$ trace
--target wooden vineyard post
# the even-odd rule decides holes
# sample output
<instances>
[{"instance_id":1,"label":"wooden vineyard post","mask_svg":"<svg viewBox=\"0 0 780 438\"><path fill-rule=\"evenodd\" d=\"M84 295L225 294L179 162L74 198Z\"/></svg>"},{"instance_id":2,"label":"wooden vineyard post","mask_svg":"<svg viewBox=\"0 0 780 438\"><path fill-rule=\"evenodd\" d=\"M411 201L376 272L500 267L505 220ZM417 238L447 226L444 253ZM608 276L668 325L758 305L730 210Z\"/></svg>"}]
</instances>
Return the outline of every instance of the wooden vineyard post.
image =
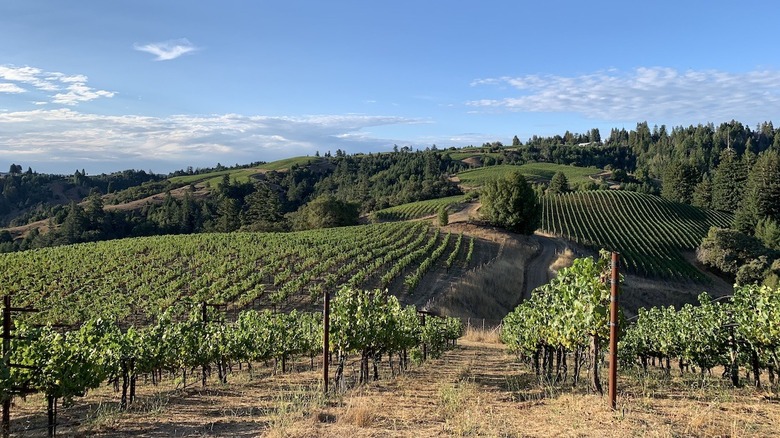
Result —
<instances>
[{"instance_id":1,"label":"wooden vineyard post","mask_svg":"<svg viewBox=\"0 0 780 438\"><path fill-rule=\"evenodd\" d=\"M324 393L328 394L329 376L329 320L330 316L329 293L326 289L324 297L323 312L323 383Z\"/></svg>"},{"instance_id":2,"label":"wooden vineyard post","mask_svg":"<svg viewBox=\"0 0 780 438\"><path fill-rule=\"evenodd\" d=\"M618 271L619 261L619 254L616 252L612 252L611 273L610 313L610 347L609 382L608 393L611 410L616 410L616 395L617 373L617 348L618 326L618 297L619 275Z\"/></svg>"},{"instance_id":3,"label":"wooden vineyard post","mask_svg":"<svg viewBox=\"0 0 780 438\"><path fill-rule=\"evenodd\" d=\"M6 369L9 369L11 330L11 300L10 294L5 294L3 301L3 319L2 352L2 357L3 363ZM4 438L8 437L10 433L10 412L11 398L10 394L2 394L2 434Z\"/></svg>"}]
</instances>

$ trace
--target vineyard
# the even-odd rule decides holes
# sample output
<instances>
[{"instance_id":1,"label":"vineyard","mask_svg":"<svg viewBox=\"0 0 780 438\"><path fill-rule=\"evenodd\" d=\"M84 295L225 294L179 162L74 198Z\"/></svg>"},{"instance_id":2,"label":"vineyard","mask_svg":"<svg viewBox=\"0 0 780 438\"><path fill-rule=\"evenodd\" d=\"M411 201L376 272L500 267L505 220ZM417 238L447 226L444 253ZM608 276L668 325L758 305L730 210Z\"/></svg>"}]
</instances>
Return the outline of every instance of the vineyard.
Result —
<instances>
[{"instance_id":1,"label":"vineyard","mask_svg":"<svg viewBox=\"0 0 780 438\"><path fill-rule=\"evenodd\" d=\"M466 201L465 195L458 195L449 197L420 201L399 205L374 212L377 219L390 221L401 220L409 220L434 215L443 207L451 210L456 205Z\"/></svg>"},{"instance_id":2,"label":"vineyard","mask_svg":"<svg viewBox=\"0 0 780 438\"><path fill-rule=\"evenodd\" d=\"M670 359L676 358L681 373L698 368L701 375L710 374L716 366L722 367L735 386L740 386L739 369L744 368L752 374L752 383L759 388L762 370L768 371L770 384L775 384L780 367L780 288L752 285L735 287L734 295L724 302L711 299L706 293L700 294L698 307L688 304L680 309L655 307L648 309L640 309L636 322L628 327L620 344L621 360L627 365L640 364L642 371L647 372L648 362L657 360L667 373L671 372Z\"/></svg>"},{"instance_id":3,"label":"vineyard","mask_svg":"<svg viewBox=\"0 0 780 438\"><path fill-rule=\"evenodd\" d=\"M42 311L24 317L33 323L73 324L95 318L114 320L139 317L148 318L161 313L179 301L200 302L221 305L235 312L247 308L266 308L287 309L307 306L321 298L325 290L334 290L343 285L366 288L388 288L408 270L420 278L427 271L416 269L421 265L432 266L430 258L437 259L458 240L433 230L425 223L389 223L290 233L241 233L146 237L67 246L1 255L0 260L4 268L0 275L0 283L20 307L36 307ZM449 263L467 258L465 251L459 251Z\"/></svg>"},{"instance_id":4,"label":"vineyard","mask_svg":"<svg viewBox=\"0 0 780 438\"><path fill-rule=\"evenodd\" d=\"M602 169L592 168L587 168L549 163L530 163L522 165L507 165L487 166L465 171L458 174L461 184L468 187L478 187L483 185L487 182L503 178L513 172L519 172L530 179L549 181L557 171L565 174L570 185L575 185L589 181L591 176L601 173Z\"/></svg>"},{"instance_id":5,"label":"vineyard","mask_svg":"<svg viewBox=\"0 0 780 438\"><path fill-rule=\"evenodd\" d=\"M309 357L313 366L315 357L323 352L323 317L318 313L283 313L249 310L242 312L235 322L230 322L205 305L198 306L171 307L159 315L153 324L124 330L116 323L99 318L85 321L78 329L62 332L48 325L41 327L17 323L12 341L4 349L4 359L0 364L0 387L3 403L8 403L11 394L43 393L47 399L50 437L55 433L57 404L60 399L69 402L108 381L121 388L120 405L123 410L134 402L136 385L140 375L154 384L162 379L164 374L181 373L181 384L186 387L188 374L192 377L196 368L202 370L198 377L204 387L215 369L219 382L225 384L234 365L274 361L281 364L281 373L287 372L286 362L297 356ZM349 355L360 354L361 367L358 382L369 381L369 358L374 364L373 378L378 379L377 364L382 355L387 358L392 369L392 356L398 355L399 373L408 368L409 353L421 359L440 356L462 333L461 321L449 318L420 318L415 306L402 307L396 298L378 290L372 292L344 287L332 299L329 333L331 339L330 350L338 354L335 383L344 387L344 363ZM189 316L183 320L175 319L182 311Z\"/></svg>"},{"instance_id":6,"label":"vineyard","mask_svg":"<svg viewBox=\"0 0 780 438\"><path fill-rule=\"evenodd\" d=\"M722 212L707 210L673 202L654 196L625 191L584 191L542 197L543 209L541 227L544 231L570 239L580 244L597 249L603 248L620 252L628 270L638 274L672 279L705 281L705 277L684 259L680 252L694 250L706 235L711 226L728 227L732 219L732 215Z\"/></svg>"},{"instance_id":7,"label":"vineyard","mask_svg":"<svg viewBox=\"0 0 780 438\"><path fill-rule=\"evenodd\" d=\"M761 371L768 371L770 385L780 383L777 375L780 365L780 288L754 285L735 287L734 295L723 302L711 299L707 294L700 294L698 307L688 304L680 309L655 307L640 310L636 322L626 325L618 347L622 368L636 368L647 374L649 362L658 363L668 375L671 371L671 359L676 359L681 374L697 370L702 380L711 374L714 367L722 367L734 386L741 386L740 368L752 372L752 383L759 388ZM577 259L571 267L562 269L550 283L534 290L530 299L520 305L503 320L502 338L512 351L531 362L538 376L549 382L565 381L569 377L567 359L574 365L572 380L576 386L583 365L587 362L594 390L602 392L597 370L603 360L601 345L608 337L608 305L610 301L607 260L603 253L601 259L585 258Z\"/></svg>"}]
</instances>

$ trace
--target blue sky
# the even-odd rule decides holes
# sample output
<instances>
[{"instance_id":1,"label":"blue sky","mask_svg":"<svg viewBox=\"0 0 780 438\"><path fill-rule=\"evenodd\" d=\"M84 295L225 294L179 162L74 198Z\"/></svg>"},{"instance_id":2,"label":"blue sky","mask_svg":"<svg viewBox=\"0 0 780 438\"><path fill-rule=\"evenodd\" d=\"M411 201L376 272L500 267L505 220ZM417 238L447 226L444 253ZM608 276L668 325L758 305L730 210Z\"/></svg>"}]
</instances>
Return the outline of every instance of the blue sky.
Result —
<instances>
[{"instance_id":1,"label":"blue sky","mask_svg":"<svg viewBox=\"0 0 780 438\"><path fill-rule=\"evenodd\" d=\"M638 121L671 126L737 120L754 127L759 122L780 120L780 38L774 22L780 8L775 2L658 1L654 2L598 1L352 1L116 1L6 0L0 3L0 171L12 162L41 171L68 173L83 168L90 174L132 168L165 172L190 166L228 165L343 149L349 152L381 151L404 145L450 147L542 135L601 128L603 137L613 127L633 128Z\"/></svg>"}]
</instances>

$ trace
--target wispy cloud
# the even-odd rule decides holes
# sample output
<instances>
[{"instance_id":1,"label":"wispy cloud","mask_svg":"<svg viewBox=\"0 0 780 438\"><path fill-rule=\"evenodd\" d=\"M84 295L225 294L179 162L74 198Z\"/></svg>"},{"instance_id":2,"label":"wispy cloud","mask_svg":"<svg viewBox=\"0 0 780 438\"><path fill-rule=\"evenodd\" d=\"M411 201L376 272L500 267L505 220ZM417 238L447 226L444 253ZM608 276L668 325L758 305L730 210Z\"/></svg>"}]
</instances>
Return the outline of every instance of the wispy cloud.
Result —
<instances>
[{"instance_id":1,"label":"wispy cloud","mask_svg":"<svg viewBox=\"0 0 780 438\"><path fill-rule=\"evenodd\" d=\"M26 92L26 90L13 83L0 83L0 93L4 93L15 94L22 93Z\"/></svg>"},{"instance_id":2,"label":"wispy cloud","mask_svg":"<svg viewBox=\"0 0 780 438\"><path fill-rule=\"evenodd\" d=\"M82 83L74 83L67 87L67 91L63 93L58 93L53 97L53 102L68 105L74 105L80 102L84 102L96 99L100 97L113 97L115 93L102 90L95 90Z\"/></svg>"},{"instance_id":3,"label":"wispy cloud","mask_svg":"<svg viewBox=\"0 0 780 438\"><path fill-rule=\"evenodd\" d=\"M510 87L516 91L505 98L475 100L466 103L470 106L483 109L525 112L562 112L577 113L589 118L612 121L663 120L675 123L716 121L733 119L761 121L780 117L780 71L759 70L742 73L723 72L714 70L686 71L660 67L642 67L627 72L613 69L577 76L535 75L479 79L473 82L472 86Z\"/></svg>"},{"instance_id":4,"label":"wispy cloud","mask_svg":"<svg viewBox=\"0 0 780 438\"><path fill-rule=\"evenodd\" d=\"M81 102L86 102L102 97L109 98L115 96L114 92L103 90L98 90L87 86L88 77L84 75L69 75L59 72L48 72L38 68L29 66L19 67L11 65L0 65L0 78L8 83L0 83L0 92L9 93L22 93L33 90L37 90L46 94L51 98L51 102L71 106ZM35 101L36 106L43 101Z\"/></svg>"},{"instance_id":5,"label":"wispy cloud","mask_svg":"<svg viewBox=\"0 0 780 438\"><path fill-rule=\"evenodd\" d=\"M149 53L156 56L155 61L165 61L175 59L185 54L199 50L194 45L185 38L171 40L160 42L156 42L142 45L140 44L134 44L134 49L140 51Z\"/></svg>"},{"instance_id":6,"label":"wispy cloud","mask_svg":"<svg viewBox=\"0 0 780 438\"><path fill-rule=\"evenodd\" d=\"M135 115L109 116L84 113L64 108L48 110L44 109L16 112L0 112L0 161L17 160L24 156L25 165L55 167L67 172L86 163L114 170L135 166L162 168L170 170L192 165L212 165L217 162L228 163L245 163L258 160L267 160L339 149L352 152L387 149L394 143L404 144L397 140L377 138L370 133L371 127L425 123L421 120L390 116L342 115L323 115L296 117L249 116L233 114L201 116L180 115L162 118Z\"/></svg>"}]
</instances>

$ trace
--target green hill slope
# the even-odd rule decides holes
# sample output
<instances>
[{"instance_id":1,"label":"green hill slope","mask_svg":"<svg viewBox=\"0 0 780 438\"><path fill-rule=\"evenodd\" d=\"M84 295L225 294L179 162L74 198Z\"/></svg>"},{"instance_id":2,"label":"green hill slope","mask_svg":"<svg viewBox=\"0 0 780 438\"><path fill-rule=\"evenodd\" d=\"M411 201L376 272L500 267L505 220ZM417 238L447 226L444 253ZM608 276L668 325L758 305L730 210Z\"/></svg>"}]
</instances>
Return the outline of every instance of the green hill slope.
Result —
<instances>
[{"instance_id":1,"label":"green hill slope","mask_svg":"<svg viewBox=\"0 0 780 438\"><path fill-rule=\"evenodd\" d=\"M465 195L457 195L449 197L413 202L376 211L376 217L381 220L408 220L437 214L441 207L451 208L453 205L464 202L466 199Z\"/></svg>"},{"instance_id":2,"label":"green hill slope","mask_svg":"<svg viewBox=\"0 0 780 438\"><path fill-rule=\"evenodd\" d=\"M252 306L285 308L305 306L320 297L326 288L331 291L344 284L367 288L386 288L405 275L423 276L427 271L417 269L439 248L445 258L454 250L456 238L430 229L425 223L394 223L316 230L292 233L220 233L134 238L57 247L0 255L0 284L14 296L14 305L41 309L28 317L37 322L75 323L90 317L124 319L135 314L154 315L181 299L227 305L229 310ZM467 257L462 249L457 259L462 263ZM398 286L397 292L405 292L405 286Z\"/></svg>"},{"instance_id":3,"label":"green hill slope","mask_svg":"<svg viewBox=\"0 0 780 438\"><path fill-rule=\"evenodd\" d=\"M733 219L731 214L698 208L669 201L659 197L624 191L586 191L547 196L543 198L543 213L541 229L550 233L568 238L586 246L619 251L627 268L633 272L645 275L669 278L705 280L701 273L684 260L681 252L695 250L711 226L728 227Z\"/></svg>"},{"instance_id":4,"label":"green hill slope","mask_svg":"<svg viewBox=\"0 0 780 438\"><path fill-rule=\"evenodd\" d=\"M222 179L225 175L229 175L231 181L243 183L249 181L252 175L268 171L283 171L288 169L294 165L304 165L313 163L322 159L319 158L304 156L299 156L266 163L256 167L236 169L230 169L194 175L188 175L173 177L169 179L172 183L195 184L201 183L216 186Z\"/></svg>"},{"instance_id":5,"label":"green hill slope","mask_svg":"<svg viewBox=\"0 0 780 438\"><path fill-rule=\"evenodd\" d=\"M549 163L530 163L518 166L516 165L502 165L482 167L475 169L465 171L458 174L461 185L468 187L477 187L482 185L489 181L499 179L504 177L510 173L518 171L530 179L549 181L557 171L563 172L566 176L570 185L575 185L589 181L591 176L595 175L603 171L594 167L587 168Z\"/></svg>"}]
</instances>

